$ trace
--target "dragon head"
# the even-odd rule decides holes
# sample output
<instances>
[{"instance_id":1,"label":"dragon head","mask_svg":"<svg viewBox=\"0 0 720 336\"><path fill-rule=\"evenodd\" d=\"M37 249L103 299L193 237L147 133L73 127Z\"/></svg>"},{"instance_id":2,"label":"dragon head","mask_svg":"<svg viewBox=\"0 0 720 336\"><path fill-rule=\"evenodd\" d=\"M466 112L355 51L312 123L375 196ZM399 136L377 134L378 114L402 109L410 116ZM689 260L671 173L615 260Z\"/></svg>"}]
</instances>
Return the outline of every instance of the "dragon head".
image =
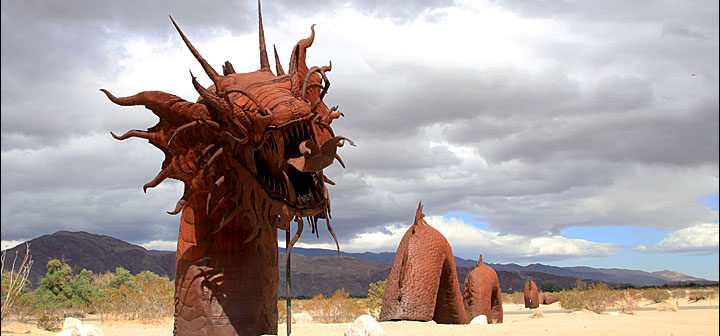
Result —
<instances>
[{"instance_id":1,"label":"dragon head","mask_svg":"<svg viewBox=\"0 0 720 336\"><path fill-rule=\"evenodd\" d=\"M233 222L252 223L255 232L264 225L286 230L294 217L299 227L294 242L302 231L302 218L306 218L316 233L318 219L326 219L329 231L338 243L330 224L330 204L326 184L335 184L322 173L336 159L345 167L336 150L346 142L355 145L348 139L334 134L330 123L342 115L336 107L328 108L323 100L330 86L326 73L332 70L332 65L308 68L305 62L307 48L312 45L315 33L313 24L310 37L298 41L292 51L287 75L282 69L275 47L276 75L271 71L266 50L261 13L259 16L260 70L247 73L236 73L231 63L226 61L222 67L223 75L218 74L199 53L171 17L171 21L190 51L213 82L208 88L202 86L191 72L191 82L200 96L197 102L189 102L171 94L159 91L145 91L132 96L119 98L102 89L109 99L120 106L143 105L159 117L159 123L146 131L132 130L120 136L112 134L118 141L137 136L145 139L166 153L161 172L144 186L144 190L154 187L167 178L174 178L185 182L185 192L172 214L178 214L189 201L204 203L204 217L214 234ZM250 221L239 221L244 215Z\"/></svg>"}]
</instances>

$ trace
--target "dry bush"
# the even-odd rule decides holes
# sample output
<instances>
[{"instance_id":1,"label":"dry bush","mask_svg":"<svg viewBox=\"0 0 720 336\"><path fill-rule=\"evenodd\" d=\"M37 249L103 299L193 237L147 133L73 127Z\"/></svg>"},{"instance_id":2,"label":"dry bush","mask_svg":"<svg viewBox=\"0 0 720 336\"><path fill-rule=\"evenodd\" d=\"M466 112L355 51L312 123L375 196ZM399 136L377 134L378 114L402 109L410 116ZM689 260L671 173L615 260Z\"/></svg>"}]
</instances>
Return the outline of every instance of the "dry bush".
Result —
<instances>
[{"instance_id":1,"label":"dry bush","mask_svg":"<svg viewBox=\"0 0 720 336\"><path fill-rule=\"evenodd\" d=\"M49 331L56 331L60 329L63 322L60 316L52 314L45 313L37 320L37 327Z\"/></svg>"},{"instance_id":2,"label":"dry bush","mask_svg":"<svg viewBox=\"0 0 720 336\"><path fill-rule=\"evenodd\" d=\"M366 301L366 306L368 311L373 317L377 319L379 315L382 305L386 286L387 283L387 279L381 280L374 283L369 284L368 297Z\"/></svg>"},{"instance_id":3,"label":"dry bush","mask_svg":"<svg viewBox=\"0 0 720 336\"><path fill-rule=\"evenodd\" d=\"M366 304L361 300L349 297L349 294L343 289L338 289L332 296L326 297L322 294L318 295L303 303L301 310L308 313L312 316L314 321L325 323L331 323L352 322L357 316L366 314Z\"/></svg>"},{"instance_id":4,"label":"dry bush","mask_svg":"<svg viewBox=\"0 0 720 336\"><path fill-rule=\"evenodd\" d=\"M636 311L639 306L639 301L641 297L641 293L635 289L629 289L617 293L617 299L616 304L622 313L632 314Z\"/></svg>"},{"instance_id":5,"label":"dry bush","mask_svg":"<svg viewBox=\"0 0 720 336\"><path fill-rule=\"evenodd\" d=\"M654 303L659 303L663 302L669 298L670 298L670 294L667 290L659 288L649 288L642 291L642 297L649 300Z\"/></svg>"},{"instance_id":6,"label":"dry bush","mask_svg":"<svg viewBox=\"0 0 720 336\"><path fill-rule=\"evenodd\" d=\"M599 314L603 312L604 310L615 302L617 298L617 293L611 289L603 282L600 282L596 284L590 284L585 291L585 308Z\"/></svg>"},{"instance_id":7,"label":"dry bush","mask_svg":"<svg viewBox=\"0 0 720 336\"><path fill-rule=\"evenodd\" d=\"M709 301L713 299L715 295L715 291L711 289L696 289L698 290L693 290L688 293L688 301L692 302L696 302L698 301L707 299Z\"/></svg>"},{"instance_id":8,"label":"dry bush","mask_svg":"<svg viewBox=\"0 0 720 336\"><path fill-rule=\"evenodd\" d=\"M560 303L561 308L568 310L575 311L579 311L584 309L584 291L577 289L573 289L564 291L563 291L561 296Z\"/></svg>"},{"instance_id":9,"label":"dry bush","mask_svg":"<svg viewBox=\"0 0 720 336\"><path fill-rule=\"evenodd\" d=\"M174 311L173 300L174 291L173 284L165 277L160 277L149 272L139 274L135 276L136 289L124 285L119 288L110 287L102 289L97 297L92 298L90 304L100 315L102 320L138 320L150 322L172 317Z\"/></svg>"},{"instance_id":10,"label":"dry bush","mask_svg":"<svg viewBox=\"0 0 720 336\"><path fill-rule=\"evenodd\" d=\"M578 311L583 309L587 309L596 313L602 313L605 309L613 304L618 298L618 293L607 287L606 283L600 282L596 284L594 283L587 285L583 283L576 286L576 288L568 291L564 291L561 296L560 305L563 309Z\"/></svg>"},{"instance_id":11,"label":"dry bush","mask_svg":"<svg viewBox=\"0 0 720 336\"><path fill-rule=\"evenodd\" d=\"M286 308L287 310L287 304L285 300L280 299L277 303L278 317L278 324L287 322L286 321L287 313Z\"/></svg>"},{"instance_id":12,"label":"dry bush","mask_svg":"<svg viewBox=\"0 0 720 336\"><path fill-rule=\"evenodd\" d=\"M685 298L686 296L686 290L681 288L679 288L671 291L671 297L678 298Z\"/></svg>"},{"instance_id":13,"label":"dry bush","mask_svg":"<svg viewBox=\"0 0 720 336\"><path fill-rule=\"evenodd\" d=\"M502 293L501 295L503 302L515 304L524 304L524 294L525 293L516 291L512 293Z\"/></svg>"},{"instance_id":14,"label":"dry bush","mask_svg":"<svg viewBox=\"0 0 720 336\"><path fill-rule=\"evenodd\" d=\"M6 265L6 250L2 250L0 258L0 273L2 276L2 290L0 295L1 301L0 320L5 320L13 311L13 307L17 299L27 291L30 285L27 279L33 262L29 249L29 243L26 243L26 252L18 265L18 250L16 250L11 263L8 257Z\"/></svg>"}]
</instances>

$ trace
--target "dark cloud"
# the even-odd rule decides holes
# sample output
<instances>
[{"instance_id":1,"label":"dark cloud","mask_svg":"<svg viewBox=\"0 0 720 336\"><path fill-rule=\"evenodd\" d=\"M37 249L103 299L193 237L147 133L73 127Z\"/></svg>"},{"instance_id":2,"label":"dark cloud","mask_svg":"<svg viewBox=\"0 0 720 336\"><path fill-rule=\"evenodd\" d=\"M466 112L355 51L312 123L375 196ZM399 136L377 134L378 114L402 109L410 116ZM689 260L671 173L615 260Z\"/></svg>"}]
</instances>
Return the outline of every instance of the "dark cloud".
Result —
<instances>
[{"instance_id":1,"label":"dark cloud","mask_svg":"<svg viewBox=\"0 0 720 336\"><path fill-rule=\"evenodd\" d=\"M482 216L496 232L537 236L580 225L642 225L674 230L718 217L697 199L717 188L718 116L717 10L694 14L701 4L661 3L648 6L637 3L615 2L579 5L571 2L498 2L499 6L524 16L557 22L557 31L543 32L520 30L512 35L528 63L518 64L512 58L499 63L428 62L391 57L371 45L324 49L320 39L313 47L313 57L333 57L332 88L326 101L339 105L346 116L333 123L335 133L355 140L357 147L346 146L339 150L348 169L333 165L326 174L338 184L330 187L335 231L343 243L364 232L385 231L390 224L409 225L420 199L428 216L460 211ZM243 34L257 29L254 1L224 3L126 3L2 1L2 239L25 239L62 229L91 231L137 242L177 239L178 218L166 214L181 195L182 185L167 182L143 195L140 187L159 171L163 154L142 140L112 141L107 132L148 128L158 120L143 107L123 108L112 105L97 90L105 86L120 95L157 88L191 100L197 97L189 83L187 68L197 66L187 53L188 65L180 69L151 69L161 75L171 71L177 78L146 74L143 84L123 77L134 66L125 43L136 40L155 47L148 53L166 61L168 51L185 52L166 15L171 13L199 48L227 33ZM279 19L323 18L348 10L405 25L422 16L428 22L441 22L455 5L449 2L285 2L263 4L266 29L280 25ZM349 50L368 50L356 65ZM480 53L467 55L468 60L483 59ZM427 41L428 54L433 54L434 41ZM274 38L283 39L284 30L279 28ZM301 242L318 242L308 234ZM323 230L321 242L332 242Z\"/></svg>"}]
</instances>

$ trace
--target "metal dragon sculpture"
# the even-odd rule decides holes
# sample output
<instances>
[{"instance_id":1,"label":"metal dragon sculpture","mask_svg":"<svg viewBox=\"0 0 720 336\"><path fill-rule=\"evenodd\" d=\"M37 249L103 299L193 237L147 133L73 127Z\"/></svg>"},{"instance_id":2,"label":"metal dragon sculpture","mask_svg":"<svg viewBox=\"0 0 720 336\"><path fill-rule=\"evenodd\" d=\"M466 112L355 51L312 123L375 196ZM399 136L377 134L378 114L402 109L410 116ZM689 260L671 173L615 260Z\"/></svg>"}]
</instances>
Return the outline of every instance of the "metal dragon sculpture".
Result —
<instances>
[{"instance_id":1,"label":"metal dragon sculpture","mask_svg":"<svg viewBox=\"0 0 720 336\"><path fill-rule=\"evenodd\" d=\"M488 323L503 323L503 314L501 297L498 278L496 272L483 263L481 254L476 266L465 279L463 293L461 293L452 249L447 240L439 231L432 227L424 220L423 207L421 202L416 211L414 222L404 235L398 247L388 279L379 316L379 321L403 320L426 321L433 320L438 323L447 324L466 324L479 315L485 315Z\"/></svg>"},{"instance_id":2,"label":"metal dragon sculpture","mask_svg":"<svg viewBox=\"0 0 720 336\"><path fill-rule=\"evenodd\" d=\"M319 220L324 219L336 243L337 239L330 225L330 201L325 184L335 184L323 174L323 169L337 160L345 167L336 150L349 139L334 135L330 123L342 115L336 107L328 108L323 100L331 84L326 75L332 65L307 68L306 51L314 41L314 24L308 38L300 40L292 50L287 74L283 71L275 48L276 75L271 70L266 50L260 5L258 0L260 70L247 73L236 73L230 62L224 62L222 76L212 68L191 43L172 18L172 22L182 39L214 84L203 87L191 73L191 82L200 96L197 102L190 102L163 91L145 91L129 97L116 97L106 90L101 89L113 103L124 106L143 105L159 117L159 123L145 131L133 129L120 136L112 134L115 139L124 140L133 137L145 139L166 154L160 173L143 187L144 192L169 178L184 182L184 194L171 214L181 214L176 260L175 320L174 331L175 335L252 335L277 333L278 256L277 230L288 230L294 218L298 227L286 255L302 233L304 222L309 223L313 233L317 233Z\"/></svg>"}]
</instances>

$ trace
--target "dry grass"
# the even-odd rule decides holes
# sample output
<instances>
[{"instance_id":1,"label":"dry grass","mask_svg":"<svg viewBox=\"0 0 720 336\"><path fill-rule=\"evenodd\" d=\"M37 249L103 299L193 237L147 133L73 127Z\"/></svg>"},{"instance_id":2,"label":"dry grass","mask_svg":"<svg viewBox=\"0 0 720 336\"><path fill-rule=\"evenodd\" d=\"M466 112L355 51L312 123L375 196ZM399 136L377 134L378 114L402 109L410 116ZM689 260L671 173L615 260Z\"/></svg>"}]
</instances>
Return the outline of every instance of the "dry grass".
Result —
<instances>
[{"instance_id":1,"label":"dry grass","mask_svg":"<svg viewBox=\"0 0 720 336\"><path fill-rule=\"evenodd\" d=\"M343 289L339 289L332 295L327 297L321 294L316 296L309 300L293 301L293 312L305 312L309 314L313 317L313 321L323 323L332 323L351 322L358 316L368 313L368 306L367 299L362 299L350 298L348 293Z\"/></svg>"},{"instance_id":2,"label":"dry grass","mask_svg":"<svg viewBox=\"0 0 720 336\"><path fill-rule=\"evenodd\" d=\"M524 293L522 292L516 291L512 293L501 293L502 301L505 303L520 304L524 304Z\"/></svg>"}]
</instances>

